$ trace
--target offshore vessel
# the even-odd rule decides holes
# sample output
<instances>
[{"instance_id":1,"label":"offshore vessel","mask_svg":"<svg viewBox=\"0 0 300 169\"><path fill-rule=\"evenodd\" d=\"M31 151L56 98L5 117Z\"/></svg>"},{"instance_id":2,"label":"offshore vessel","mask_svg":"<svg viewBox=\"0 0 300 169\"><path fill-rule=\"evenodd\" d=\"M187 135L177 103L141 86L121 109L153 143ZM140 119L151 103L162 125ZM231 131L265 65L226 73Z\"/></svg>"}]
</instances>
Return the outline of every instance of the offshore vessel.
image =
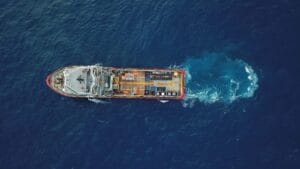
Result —
<instances>
[{"instance_id":1,"label":"offshore vessel","mask_svg":"<svg viewBox=\"0 0 300 169\"><path fill-rule=\"evenodd\" d=\"M168 100L175 99L179 100L184 99L184 70L180 69L154 69L124 68L106 67L99 65L90 65L86 66L69 66L61 68L48 75L46 81L47 86L57 93L67 97L100 99L113 98L143 99L149 99Z\"/></svg>"}]
</instances>

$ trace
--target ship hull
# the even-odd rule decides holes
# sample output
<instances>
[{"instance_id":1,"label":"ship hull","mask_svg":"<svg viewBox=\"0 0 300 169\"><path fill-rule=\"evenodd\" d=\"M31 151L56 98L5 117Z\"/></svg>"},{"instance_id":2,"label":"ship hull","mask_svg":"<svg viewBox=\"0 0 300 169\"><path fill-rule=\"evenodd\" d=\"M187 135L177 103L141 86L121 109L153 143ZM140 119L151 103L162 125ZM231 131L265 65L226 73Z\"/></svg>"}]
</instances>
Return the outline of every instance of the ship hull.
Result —
<instances>
[{"instance_id":1,"label":"ship hull","mask_svg":"<svg viewBox=\"0 0 300 169\"><path fill-rule=\"evenodd\" d=\"M184 99L184 80L185 72L181 69L150 69L126 68L104 67L96 65L90 66L69 66L61 68L48 75L45 80L47 86L55 92L65 97L80 98L109 99L145 99L168 100L180 100Z\"/></svg>"}]
</instances>

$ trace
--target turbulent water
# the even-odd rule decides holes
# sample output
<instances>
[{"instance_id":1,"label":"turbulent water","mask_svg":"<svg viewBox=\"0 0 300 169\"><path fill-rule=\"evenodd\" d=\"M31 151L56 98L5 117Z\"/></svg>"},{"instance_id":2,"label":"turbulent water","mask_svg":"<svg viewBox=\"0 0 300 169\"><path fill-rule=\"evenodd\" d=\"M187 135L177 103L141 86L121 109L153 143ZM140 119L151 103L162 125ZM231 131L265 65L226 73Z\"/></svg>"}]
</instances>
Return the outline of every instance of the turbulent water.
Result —
<instances>
[{"instance_id":1,"label":"turbulent water","mask_svg":"<svg viewBox=\"0 0 300 169\"><path fill-rule=\"evenodd\" d=\"M186 94L183 106L189 106L193 105L196 100L206 103L216 103L214 102L230 103L238 99L243 98L249 98L253 96L255 91L258 87L258 78L252 67L248 64L242 60L237 58L231 58L226 55L222 53L206 53L198 57L190 58L183 64L183 66L186 72L185 85L185 90Z\"/></svg>"},{"instance_id":2,"label":"turbulent water","mask_svg":"<svg viewBox=\"0 0 300 169\"><path fill-rule=\"evenodd\" d=\"M88 98L88 100L97 104L107 104L110 102L106 101L100 99Z\"/></svg>"}]
</instances>

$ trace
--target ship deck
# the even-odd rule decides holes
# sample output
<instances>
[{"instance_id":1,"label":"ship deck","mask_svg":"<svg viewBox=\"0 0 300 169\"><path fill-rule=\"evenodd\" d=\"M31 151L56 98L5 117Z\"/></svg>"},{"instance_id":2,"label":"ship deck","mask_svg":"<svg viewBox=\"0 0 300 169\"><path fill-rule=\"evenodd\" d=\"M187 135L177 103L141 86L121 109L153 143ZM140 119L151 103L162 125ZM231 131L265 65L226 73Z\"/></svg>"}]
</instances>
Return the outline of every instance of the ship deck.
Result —
<instances>
[{"instance_id":1,"label":"ship deck","mask_svg":"<svg viewBox=\"0 0 300 169\"><path fill-rule=\"evenodd\" d=\"M130 80L126 80L126 74L115 78L119 82L114 81L113 83L119 85L119 91L120 89L122 95L139 97L139 96L162 97L175 97L173 98L180 97L183 93L183 72L181 71L166 71L162 70L158 71L154 70L143 70L136 69L132 70L128 70L127 74L130 74L131 78ZM152 74L147 76L147 73L152 73L153 72L164 73L168 73L166 79L152 79L148 76L155 76Z\"/></svg>"}]
</instances>

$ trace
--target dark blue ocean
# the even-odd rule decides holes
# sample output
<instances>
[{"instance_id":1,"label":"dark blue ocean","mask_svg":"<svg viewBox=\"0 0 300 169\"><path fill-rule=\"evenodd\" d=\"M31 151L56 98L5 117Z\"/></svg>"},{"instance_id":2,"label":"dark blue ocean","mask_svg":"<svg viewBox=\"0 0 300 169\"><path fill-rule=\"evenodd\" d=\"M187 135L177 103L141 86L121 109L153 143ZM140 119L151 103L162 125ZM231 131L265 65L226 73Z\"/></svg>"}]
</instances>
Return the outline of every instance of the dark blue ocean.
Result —
<instances>
[{"instance_id":1,"label":"dark blue ocean","mask_svg":"<svg viewBox=\"0 0 300 169\"><path fill-rule=\"evenodd\" d=\"M300 169L300 105L299 101L300 89L300 0L239 0L101 0L73 1L49 0L39 1L1 0L0 8L0 169ZM180 67L186 69L186 99L182 101L173 101L163 104L156 100L77 100L60 96L47 88L44 81L47 75L58 68L69 65L89 65L98 63L108 66L123 67L148 67L161 68Z\"/></svg>"}]
</instances>

